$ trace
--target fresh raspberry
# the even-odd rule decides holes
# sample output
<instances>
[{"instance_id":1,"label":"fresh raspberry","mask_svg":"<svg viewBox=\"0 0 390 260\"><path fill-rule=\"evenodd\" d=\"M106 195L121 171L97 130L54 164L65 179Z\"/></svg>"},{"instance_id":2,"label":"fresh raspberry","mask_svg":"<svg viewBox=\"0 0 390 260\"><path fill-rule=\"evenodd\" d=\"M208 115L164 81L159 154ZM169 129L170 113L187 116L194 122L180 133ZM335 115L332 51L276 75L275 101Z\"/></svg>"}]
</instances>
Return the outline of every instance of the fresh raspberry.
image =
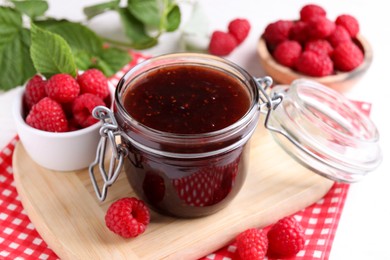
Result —
<instances>
[{"instance_id":1,"label":"fresh raspberry","mask_svg":"<svg viewBox=\"0 0 390 260\"><path fill-rule=\"evenodd\" d=\"M47 82L45 89L48 96L53 99L60 103L64 103L71 102L78 96L80 91L80 87L76 80L70 75L66 74L56 74L51 77Z\"/></svg>"},{"instance_id":2,"label":"fresh raspberry","mask_svg":"<svg viewBox=\"0 0 390 260\"><path fill-rule=\"evenodd\" d=\"M344 42L350 42L351 40L351 38L347 30L342 26L336 25L336 27L334 31L327 39L333 47L335 47Z\"/></svg>"},{"instance_id":3,"label":"fresh raspberry","mask_svg":"<svg viewBox=\"0 0 390 260\"><path fill-rule=\"evenodd\" d=\"M332 45L326 40L319 39L317 40L313 40L309 41L305 44L304 51L311 51L315 52L319 54L329 55L332 53L333 49Z\"/></svg>"},{"instance_id":4,"label":"fresh raspberry","mask_svg":"<svg viewBox=\"0 0 390 260\"><path fill-rule=\"evenodd\" d=\"M307 23L302 21L296 21L290 30L289 34L289 38L290 40L294 40L300 42L301 44L306 42L308 39L307 27Z\"/></svg>"},{"instance_id":5,"label":"fresh raspberry","mask_svg":"<svg viewBox=\"0 0 390 260\"><path fill-rule=\"evenodd\" d=\"M278 21L268 24L264 32L263 37L268 44L272 45L276 45L283 41L288 40L289 36L290 29L293 27L294 23L293 21L287 20L278 20Z\"/></svg>"},{"instance_id":6,"label":"fresh raspberry","mask_svg":"<svg viewBox=\"0 0 390 260\"><path fill-rule=\"evenodd\" d=\"M229 23L228 28L229 33L233 35L236 39L238 44L242 43L246 38L248 35L251 28L251 26L248 20L246 19L235 19Z\"/></svg>"},{"instance_id":7,"label":"fresh raspberry","mask_svg":"<svg viewBox=\"0 0 390 260\"><path fill-rule=\"evenodd\" d=\"M97 106L105 106L105 104L103 100L99 97L89 93L84 93L86 94L82 94L76 98L72 104L72 110L73 116L76 122L83 128L87 127L94 124L94 123L98 122L98 120L92 116L92 110Z\"/></svg>"},{"instance_id":8,"label":"fresh raspberry","mask_svg":"<svg viewBox=\"0 0 390 260\"><path fill-rule=\"evenodd\" d=\"M296 41L291 41L287 40L277 45L273 53L273 55L277 62L285 66L289 67L293 67L293 66L300 55L302 51L302 48L300 44Z\"/></svg>"},{"instance_id":9,"label":"fresh raspberry","mask_svg":"<svg viewBox=\"0 0 390 260\"><path fill-rule=\"evenodd\" d=\"M280 220L271 227L267 234L268 240L268 250L267 255L273 258L286 258L295 256L298 252L304 248L305 240L303 229L299 222L296 221L294 217L285 217Z\"/></svg>"},{"instance_id":10,"label":"fresh raspberry","mask_svg":"<svg viewBox=\"0 0 390 260\"><path fill-rule=\"evenodd\" d=\"M229 54L236 48L238 44L236 39L232 34L220 31L214 31L212 35L210 41L209 48L209 53L215 55L221 56L225 56Z\"/></svg>"},{"instance_id":11,"label":"fresh raspberry","mask_svg":"<svg viewBox=\"0 0 390 260\"><path fill-rule=\"evenodd\" d=\"M304 6L303 6L300 11L300 20L303 21L308 21L315 17L321 16L324 17L326 16L326 11L320 6L313 4L309 4Z\"/></svg>"},{"instance_id":12,"label":"fresh raspberry","mask_svg":"<svg viewBox=\"0 0 390 260\"><path fill-rule=\"evenodd\" d=\"M352 16L347 14L343 14L343 15L338 16L335 21L336 25L339 25L344 27L348 32L351 37L356 37L360 29L359 23L358 22L356 18Z\"/></svg>"},{"instance_id":13,"label":"fresh raspberry","mask_svg":"<svg viewBox=\"0 0 390 260\"><path fill-rule=\"evenodd\" d=\"M83 74L79 75L76 79L77 81L80 86L80 92L81 94L86 93L90 93L95 95L103 99L107 97L109 94L108 81L104 74L99 70L97 69L87 69Z\"/></svg>"},{"instance_id":14,"label":"fresh raspberry","mask_svg":"<svg viewBox=\"0 0 390 260\"><path fill-rule=\"evenodd\" d=\"M60 104L48 97L45 97L32 107L29 113L26 118L26 123L34 128L39 129L44 131L55 132L64 132L68 131L68 122L64 112Z\"/></svg>"},{"instance_id":15,"label":"fresh raspberry","mask_svg":"<svg viewBox=\"0 0 390 260\"><path fill-rule=\"evenodd\" d=\"M32 106L37 103L42 99L47 96L45 90L46 80L44 80L41 76L37 75L33 77L27 82L25 90L24 97L27 107L28 111Z\"/></svg>"},{"instance_id":16,"label":"fresh raspberry","mask_svg":"<svg viewBox=\"0 0 390 260\"><path fill-rule=\"evenodd\" d=\"M329 56L321 54L316 53L312 51L303 51L299 58L297 60L295 66L297 70L298 71L309 76L318 77L326 76L332 74L333 70L333 63Z\"/></svg>"},{"instance_id":17,"label":"fresh raspberry","mask_svg":"<svg viewBox=\"0 0 390 260\"><path fill-rule=\"evenodd\" d=\"M267 234L263 231L255 228L251 228L241 233L236 237L237 247L237 251L241 259L250 260L255 260L264 259L266 255L268 244Z\"/></svg>"},{"instance_id":18,"label":"fresh raspberry","mask_svg":"<svg viewBox=\"0 0 390 260\"><path fill-rule=\"evenodd\" d=\"M332 34L335 29L335 23L331 21L327 18L322 16L318 16L313 18L306 23L308 23L307 32L310 39L323 39L327 37Z\"/></svg>"},{"instance_id":19,"label":"fresh raspberry","mask_svg":"<svg viewBox=\"0 0 390 260\"><path fill-rule=\"evenodd\" d=\"M133 197L126 197L118 200L111 204L106 213L105 218L105 222L107 227L114 233L126 238L135 237L143 233L150 221L150 214L149 210L143 201Z\"/></svg>"},{"instance_id":20,"label":"fresh raspberry","mask_svg":"<svg viewBox=\"0 0 390 260\"><path fill-rule=\"evenodd\" d=\"M354 43L352 41L350 42L342 43L337 46L334 50L332 54L332 61L333 59L335 69L341 71L347 72L352 70L359 66L363 61L364 59L364 55L360 48Z\"/></svg>"}]
</instances>

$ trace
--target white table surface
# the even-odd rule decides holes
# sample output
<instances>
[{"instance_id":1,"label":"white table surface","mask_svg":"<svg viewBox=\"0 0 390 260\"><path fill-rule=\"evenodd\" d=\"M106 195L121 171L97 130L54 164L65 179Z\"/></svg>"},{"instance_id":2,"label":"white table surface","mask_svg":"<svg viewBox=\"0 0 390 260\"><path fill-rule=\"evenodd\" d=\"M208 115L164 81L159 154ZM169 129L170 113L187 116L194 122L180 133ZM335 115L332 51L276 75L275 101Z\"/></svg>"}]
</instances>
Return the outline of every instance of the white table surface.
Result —
<instances>
[{"instance_id":1,"label":"white table surface","mask_svg":"<svg viewBox=\"0 0 390 260\"><path fill-rule=\"evenodd\" d=\"M361 182L351 185L330 255L330 259L390 259L389 239L390 229L390 162L386 157L390 154L389 125L390 118L386 113L390 111L389 93L390 83L387 78L389 72L390 50L390 16L388 10L385 6L386 1L353 0L349 1L314 1L325 8L330 19L336 18L339 14L346 13L354 15L360 22L361 32L371 43L374 53L374 60L372 66L359 83L351 90L344 94L349 98L373 103L371 117L380 131L384 160L379 168L364 178ZM224 30L231 19L239 17L247 18L251 22L252 30L247 40L227 58L239 64L255 76L264 76L265 74L258 62L256 51L257 40L268 23L281 19L294 19L298 17L299 8L310 2L301 0L289 1L276 0L268 1L244 0L206 0L200 1L209 17L211 31L218 28ZM11 90L0 94L0 147L4 147L16 133L11 111L15 91ZM76 0L58 1L51 0L48 14L55 17L84 22L85 18L81 8L101 1L88 0L80 1ZM108 13L93 20L89 23L90 27L99 33L112 37L121 38L121 32L119 19L115 13ZM159 46L143 51L155 55L175 51L180 33L176 32L162 36ZM189 16L190 9L189 1L181 1L183 24Z\"/></svg>"}]
</instances>

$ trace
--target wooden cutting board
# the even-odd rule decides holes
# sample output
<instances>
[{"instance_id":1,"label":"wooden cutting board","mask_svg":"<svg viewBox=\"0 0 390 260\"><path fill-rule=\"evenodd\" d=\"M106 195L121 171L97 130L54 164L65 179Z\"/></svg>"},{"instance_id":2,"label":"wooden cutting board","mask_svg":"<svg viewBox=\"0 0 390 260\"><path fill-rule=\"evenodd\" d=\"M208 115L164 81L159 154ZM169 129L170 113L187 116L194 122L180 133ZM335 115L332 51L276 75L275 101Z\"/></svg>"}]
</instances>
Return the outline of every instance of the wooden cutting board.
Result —
<instances>
[{"instance_id":1,"label":"wooden cutting board","mask_svg":"<svg viewBox=\"0 0 390 260\"><path fill-rule=\"evenodd\" d=\"M276 144L271 136L260 124L251 140L251 161L248 177L241 191L228 207L210 216L194 219L175 219L152 212L152 219L145 233L134 239L124 239L111 232L105 227L104 216L109 205L116 199L134 195L123 172L109 191L105 203L98 203L89 178L88 169L74 172L56 172L42 168L27 155L22 144L18 143L14 152L13 162L15 183L23 205L36 228L45 241L61 259L198 259L230 243L238 233L250 227L263 227L275 222L282 217L293 213L308 206L324 196L331 187L333 182L314 173L300 165L291 158Z\"/></svg>"}]
</instances>

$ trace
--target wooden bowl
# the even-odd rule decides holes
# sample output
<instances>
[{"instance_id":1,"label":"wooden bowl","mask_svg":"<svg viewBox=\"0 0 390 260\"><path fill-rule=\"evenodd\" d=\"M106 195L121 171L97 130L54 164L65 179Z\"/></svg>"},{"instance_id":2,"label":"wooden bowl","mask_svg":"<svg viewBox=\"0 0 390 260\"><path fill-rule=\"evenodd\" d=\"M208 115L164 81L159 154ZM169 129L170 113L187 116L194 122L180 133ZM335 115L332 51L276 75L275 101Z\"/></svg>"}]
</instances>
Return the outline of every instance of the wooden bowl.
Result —
<instances>
[{"instance_id":1,"label":"wooden bowl","mask_svg":"<svg viewBox=\"0 0 390 260\"><path fill-rule=\"evenodd\" d=\"M359 34L356 38L356 43L362 48L364 55L364 62L352 71L348 72L337 72L333 75L322 77L313 77L302 74L278 63L272 56L267 47L265 40L261 37L258 44L257 50L260 60L260 62L268 75L272 77L275 82L281 84L289 84L296 79L301 78L305 78L316 81L340 92L347 92L359 80L371 65L373 56L372 49L367 40Z\"/></svg>"}]
</instances>

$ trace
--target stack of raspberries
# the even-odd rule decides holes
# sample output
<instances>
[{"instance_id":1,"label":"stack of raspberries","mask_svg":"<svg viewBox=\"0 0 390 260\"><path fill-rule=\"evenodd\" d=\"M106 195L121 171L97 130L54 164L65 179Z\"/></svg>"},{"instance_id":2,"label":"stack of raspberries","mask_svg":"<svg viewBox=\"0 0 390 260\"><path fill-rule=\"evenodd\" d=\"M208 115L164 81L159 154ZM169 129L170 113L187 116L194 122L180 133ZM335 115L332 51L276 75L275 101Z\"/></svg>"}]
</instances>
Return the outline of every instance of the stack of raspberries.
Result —
<instances>
[{"instance_id":1,"label":"stack of raspberries","mask_svg":"<svg viewBox=\"0 0 390 260\"><path fill-rule=\"evenodd\" d=\"M364 60L364 52L357 43L356 38L359 32L359 24L356 18L348 14L339 15L334 22L327 18L326 11L320 6L313 4L309 4L301 7L299 20L279 20L267 25L262 36L266 43L268 49L276 61L280 64L288 67L303 74L314 77L321 77L331 75L340 72L348 72L353 70L359 66Z\"/></svg>"}]
</instances>

